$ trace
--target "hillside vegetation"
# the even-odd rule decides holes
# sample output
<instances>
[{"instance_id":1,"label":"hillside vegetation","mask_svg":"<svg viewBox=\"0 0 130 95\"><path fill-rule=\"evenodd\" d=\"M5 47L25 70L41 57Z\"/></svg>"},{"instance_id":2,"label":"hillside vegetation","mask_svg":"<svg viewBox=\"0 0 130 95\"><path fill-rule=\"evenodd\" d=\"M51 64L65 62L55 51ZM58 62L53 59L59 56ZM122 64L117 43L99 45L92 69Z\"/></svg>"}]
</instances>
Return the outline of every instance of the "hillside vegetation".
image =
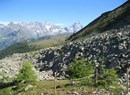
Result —
<instances>
[{"instance_id":1,"label":"hillside vegetation","mask_svg":"<svg viewBox=\"0 0 130 95\"><path fill-rule=\"evenodd\" d=\"M114 29L122 27L126 25L130 24L130 11L129 13L130 7L130 2L128 1L122 5L121 6L117 8L112 11L107 11L109 12L104 13L99 17L86 26L82 29L68 38L68 40L72 40L70 41L74 40L87 36L94 35L98 33L100 33L110 29Z\"/></svg>"},{"instance_id":2,"label":"hillside vegetation","mask_svg":"<svg viewBox=\"0 0 130 95\"><path fill-rule=\"evenodd\" d=\"M74 62L70 63L70 65L68 69L69 72L68 77L69 79L60 80L54 79L46 81L36 81L36 73L35 73L33 68L31 62L27 61L27 60L23 62L22 67L19 72L15 79L11 78L13 79L7 77L5 78L3 74L2 79L0 79L0 95L10 95L8 94L15 95L56 95L86 95L99 93L99 95L106 95L111 93L115 95L117 95L123 90L119 85L117 81L116 81L118 77L117 76L116 71L113 69L103 69L105 68L97 69L101 72L92 72L96 69L94 67L93 69L93 64L90 62L86 64L86 62L84 58L80 57L76 58L75 58ZM103 67L104 62L101 65L100 63L100 67ZM95 92L94 90L96 89L97 91ZM112 86L113 88L110 87ZM5 81L6 80L6 83Z\"/></svg>"},{"instance_id":3,"label":"hillside vegetation","mask_svg":"<svg viewBox=\"0 0 130 95\"><path fill-rule=\"evenodd\" d=\"M129 14L130 5L129 1L112 11L105 13L98 18L80 31L73 35L68 39L70 42L65 43L64 39L68 37L64 34L62 35L45 37L32 42L19 43L7 48L0 52L0 57L3 58L0 62L0 95L10 95L8 94L17 95L126 95L129 91L128 79L128 75L127 68L130 68L130 21L130 12ZM35 70L38 81L36 81L35 75L33 76ZM24 64L24 62L28 63L30 64ZM71 41L75 39L77 41ZM33 81L29 79L35 79ZM36 50L39 51L32 52ZM86 37L85 39L82 37ZM22 53L27 52L29 53Z\"/></svg>"},{"instance_id":4,"label":"hillside vegetation","mask_svg":"<svg viewBox=\"0 0 130 95\"><path fill-rule=\"evenodd\" d=\"M15 53L24 53L34 51L41 49L50 47L55 46L61 45L65 43L65 39L71 34L59 34L61 35L49 36L41 38L40 38L37 40L32 41L28 42L17 43L11 46L7 47L7 48L0 51L0 59L5 58L3 57L9 56Z\"/></svg>"}]
</instances>

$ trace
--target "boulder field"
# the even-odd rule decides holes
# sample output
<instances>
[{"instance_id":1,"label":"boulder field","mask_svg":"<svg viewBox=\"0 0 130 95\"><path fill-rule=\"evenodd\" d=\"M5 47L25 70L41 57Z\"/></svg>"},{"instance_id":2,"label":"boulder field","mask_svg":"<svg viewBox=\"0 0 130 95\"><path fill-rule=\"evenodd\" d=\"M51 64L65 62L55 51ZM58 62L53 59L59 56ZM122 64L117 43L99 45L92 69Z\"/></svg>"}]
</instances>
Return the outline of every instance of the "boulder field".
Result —
<instances>
[{"instance_id":1,"label":"boulder field","mask_svg":"<svg viewBox=\"0 0 130 95\"><path fill-rule=\"evenodd\" d=\"M15 54L11 56L5 58L1 60L0 61L0 72L2 72L6 73L6 75L10 77L14 77L17 73L21 67L23 60L30 60L33 64L36 71L38 75L38 79L40 80L47 79L53 79L54 74L59 77L62 78L66 77L65 76L65 71L68 65L72 62L75 57L75 55L82 56L84 56L86 60L86 64L88 60L89 61L92 61L93 64L96 59L99 64L103 61L105 62L105 64L107 67L108 68L114 67L117 71L121 78L126 71L126 68L129 67L130 63L130 25L127 25L127 26L117 29L113 29L100 34L95 35L88 38L86 38L71 42L67 42L65 45L43 49L35 52L19 54Z\"/></svg>"}]
</instances>

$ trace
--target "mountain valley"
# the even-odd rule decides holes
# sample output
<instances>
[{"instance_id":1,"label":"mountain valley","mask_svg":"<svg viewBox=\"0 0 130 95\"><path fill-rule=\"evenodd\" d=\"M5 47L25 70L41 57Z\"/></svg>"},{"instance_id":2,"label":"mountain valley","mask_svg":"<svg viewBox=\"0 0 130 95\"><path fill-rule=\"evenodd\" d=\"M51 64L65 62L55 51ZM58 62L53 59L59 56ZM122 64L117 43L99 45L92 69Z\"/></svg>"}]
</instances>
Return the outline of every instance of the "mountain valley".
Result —
<instances>
[{"instance_id":1,"label":"mountain valley","mask_svg":"<svg viewBox=\"0 0 130 95\"><path fill-rule=\"evenodd\" d=\"M130 11L129 13L130 5L130 0L129 0L123 4L115 9L111 11L104 13L99 17L86 26L84 27L78 22L68 27L60 25L55 25L47 22L43 23L34 22L36 23L18 23L16 24L12 22L6 26L2 24L0 26L0 38L1 36L0 45L2 50L0 52L0 79L4 79L4 84L0 88L3 88L0 91L9 90L10 93L14 93L10 95L29 95L30 93L33 95L129 95L129 79L130 57ZM28 83L29 80L24 80L20 81L16 80L19 78L19 72L21 72L21 76L25 75L29 79L29 76L33 73L27 70L30 69L29 64L23 65L26 61L31 62L32 68L36 74L36 85L32 83ZM6 78L9 78L9 81L13 81L11 85L6 85L7 81ZM69 74L75 75L77 77L72 78ZM28 84L30 88L26 91L26 87L28 87ZM83 74L87 76L78 77ZM76 67L75 65L78 61L79 63ZM85 72L84 68L87 68L87 72ZM21 84L22 84L23 88L20 88ZM85 60L79 60L83 58ZM2 43L4 45L2 48ZM23 85L26 85L25 88Z\"/></svg>"},{"instance_id":2,"label":"mountain valley","mask_svg":"<svg viewBox=\"0 0 130 95\"><path fill-rule=\"evenodd\" d=\"M33 40L36 40L40 38L52 35L65 34L63 33L67 34L71 34L70 35L74 33L75 32L79 31L83 26L79 23L81 22L77 22L70 26L66 26L58 24L54 24L47 22L43 23L37 22L17 22L19 23L13 22L8 23L10 24L3 25L5 24L0 24L0 49L3 49L9 46L19 42L25 42Z\"/></svg>"}]
</instances>

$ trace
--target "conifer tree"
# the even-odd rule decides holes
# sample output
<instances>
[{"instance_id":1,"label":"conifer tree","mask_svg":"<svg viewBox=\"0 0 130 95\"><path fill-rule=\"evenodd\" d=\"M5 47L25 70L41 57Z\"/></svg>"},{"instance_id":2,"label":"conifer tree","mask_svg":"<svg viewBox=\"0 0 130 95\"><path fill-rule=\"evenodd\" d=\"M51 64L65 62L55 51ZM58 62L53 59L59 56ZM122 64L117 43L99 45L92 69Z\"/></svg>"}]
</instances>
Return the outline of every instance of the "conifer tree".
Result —
<instances>
[{"instance_id":1,"label":"conifer tree","mask_svg":"<svg viewBox=\"0 0 130 95\"><path fill-rule=\"evenodd\" d=\"M17 81L19 82L25 80L27 82L31 82L36 81L36 75L32 67L32 65L30 61L24 61L22 67L22 68L17 76Z\"/></svg>"}]
</instances>

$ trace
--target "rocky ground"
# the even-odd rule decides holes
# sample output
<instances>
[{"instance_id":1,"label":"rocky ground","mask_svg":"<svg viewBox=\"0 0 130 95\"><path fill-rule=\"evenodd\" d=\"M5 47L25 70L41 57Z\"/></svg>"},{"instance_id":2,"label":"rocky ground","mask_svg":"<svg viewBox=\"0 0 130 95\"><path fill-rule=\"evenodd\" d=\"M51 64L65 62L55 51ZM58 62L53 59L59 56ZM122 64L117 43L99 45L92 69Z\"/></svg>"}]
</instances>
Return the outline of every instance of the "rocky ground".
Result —
<instances>
[{"instance_id":1,"label":"rocky ground","mask_svg":"<svg viewBox=\"0 0 130 95\"><path fill-rule=\"evenodd\" d=\"M38 79L40 80L47 79L53 79L52 75L53 76L55 74L61 78L64 78L65 74L65 69L66 69L68 64L74 59L76 54L77 54L80 56L84 55L86 59L86 61L92 61L97 60L98 63L101 63L103 60L109 69L110 66L116 68L119 74L120 75L121 75L126 71L126 67L128 67L130 63L130 27L129 25L124 27L123 28L110 30L105 32L106 33L99 34L95 36L81 40L80 40L73 42L69 42L66 44L62 46L56 47L51 47L46 49L40 50L34 53L15 54L9 57L3 58L5 59L0 60L0 69L1 67L0 72L2 72L6 73L9 77L13 77L18 71L21 66L22 62L26 59L31 60L35 68L38 75Z\"/></svg>"}]
</instances>

